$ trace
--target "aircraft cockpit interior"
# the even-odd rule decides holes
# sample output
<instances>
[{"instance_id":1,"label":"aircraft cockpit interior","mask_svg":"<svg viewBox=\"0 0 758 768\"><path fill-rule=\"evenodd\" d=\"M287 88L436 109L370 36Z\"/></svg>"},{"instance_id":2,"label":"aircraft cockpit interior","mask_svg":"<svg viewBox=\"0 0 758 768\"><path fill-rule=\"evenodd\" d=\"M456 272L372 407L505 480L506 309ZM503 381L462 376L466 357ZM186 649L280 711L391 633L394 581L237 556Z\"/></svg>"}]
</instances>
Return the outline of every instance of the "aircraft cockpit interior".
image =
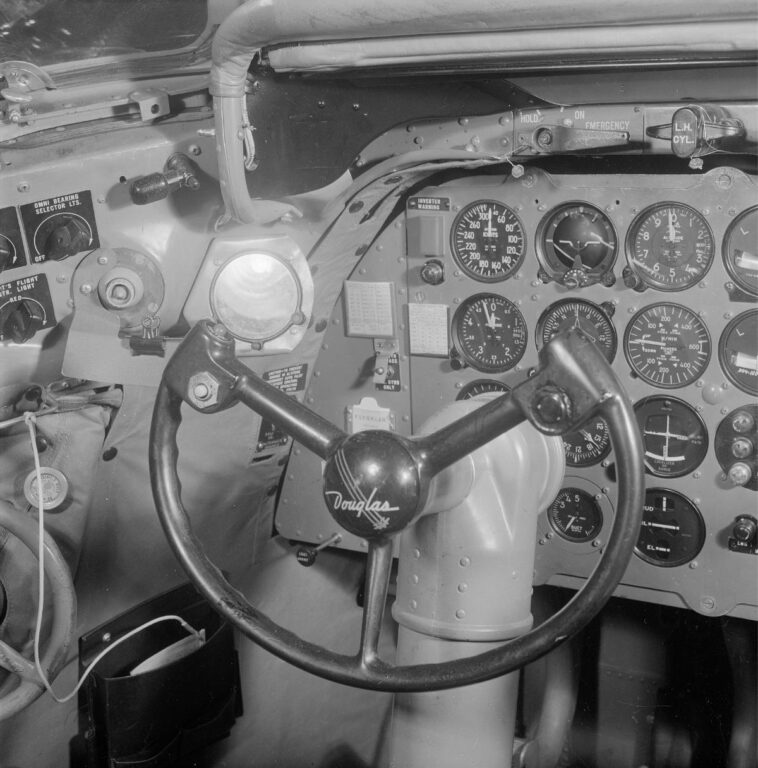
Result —
<instances>
[{"instance_id":1,"label":"aircraft cockpit interior","mask_svg":"<svg viewBox=\"0 0 758 768\"><path fill-rule=\"evenodd\" d=\"M4 0L0 5L0 768L758 768L758 7L754 1L469 0Z\"/></svg>"}]
</instances>

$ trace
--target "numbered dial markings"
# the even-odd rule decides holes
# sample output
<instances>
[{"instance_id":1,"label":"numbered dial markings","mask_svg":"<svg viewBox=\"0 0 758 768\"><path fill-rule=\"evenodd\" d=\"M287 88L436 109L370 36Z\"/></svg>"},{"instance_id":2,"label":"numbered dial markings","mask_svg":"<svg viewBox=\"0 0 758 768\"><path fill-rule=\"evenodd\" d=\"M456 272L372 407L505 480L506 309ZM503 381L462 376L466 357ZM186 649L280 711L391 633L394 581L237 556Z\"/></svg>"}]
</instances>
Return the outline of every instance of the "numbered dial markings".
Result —
<instances>
[{"instance_id":1,"label":"numbered dial markings","mask_svg":"<svg viewBox=\"0 0 758 768\"><path fill-rule=\"evenodd\" d=\"M758 309L753 309L742 313L732 320L722 333L719 343L719 360L724 371L732 383L748 394L758 395Z\"/></svg>"},{"instance_id":2,"label":"numbered dial markings","mask_svg":"<svg viewBox=\"0 0 758 768\"><path fill-rule=\"evenodd\" d=\"M582 425L579 429L563 435L566 463L570 466L579 467L590 466L599 462L607 456L611 448L609 431L606 422L600 417L596 417Z\"/></svg>"},{"instance_id":3,"label":"numbered dial markings","mask_svg":"<svg viewBox=\"0 0 758 768\"><path fill-rule=\"evenodd\" d=\"M617 335L609 316L602 308L591 302L579 299L566 299L555 303L546 309L540 317L537 324L536 342L538 349L559 333L573 329L580 328L594 342L609 362L613 361L617 348Z\"/></svg>"},{"instance_id":4,"label":"numbered dial markings","mask_svg":"<svg viewBox=\"0 0 758 768\"><path fill-rule=\"evenodd\" d=\"M547 516L551 525L562 538L577 543L586 542L596 537L602 527L603 519L602 512L597 502L591 494L581 489L572 487L562 489L547 511Z\"/></svg>"},{"instance_id":5,"label":"numbered dial markings","mask_svg":"<svg viewBox=\"0 0 758 768\"><path fill-rule=\"evenodd\" d=\"M663 388L679 388L693 383L707 367L711 353L711 340L706 326L694 312L681 305L665 303L647 306L634 316L627 327L625 335L624 348L628 362L635 374L650 384Z\"/></svg>"},{"instance_id":6,"label":"numbered dial markings","mask_svg":"<svg viewBox=\"0 0 758 768\"><path fill-rule=\"evenodd\" d=\"M525 321L515 304L497 294L477 294L462 302L455 314L452 326L454 345L464 360L476 370L493 373L504 372L515 366L524 354L527 344L527 329Z\"/></svg>"},{"instance_id":7,"label":"numbered dial markings","mask_svg":"<svg viewBox=\"0 0 758 768\"><path fill-rule=\"evenodd\" d=\"M643 282L649 286L664 291L680 291L692 286L702 279L709 269L713 260L715 250L713 236L709 225L699 212L687 205L676 203L661 203L646 209L635 219L630 228L627 240L627 251L631 267Z\"/></svg>"},{"instance_id":8,"label":"numbered dial markings","mask_svg":"<svg viewBox=\"0 0 758 768\"><path fill-rule=\"evenodd\" d=\"M451 236L451 247L456 262L465 273L477 280L491 282L503 280L511 276L521 265L526 251L526 240L522 223L514 212L503 204L493 201L479 201L468 206L458 215L453 225Z\"/></svg>"},{"instance_id":9,"label":"numbered dial markings","mask_svg":"<svg viewBox=\"0 0 758 768\"><path fill-rule=\"evenodd\" d=\"M586 203L567 203L551 211L540 224L538 230L538 255L546 272L552 278L569 286L582 286L597 282L613 265L617 252L617 238L612 224L606 215L596 207Z\"/></svg>"},{"instance_id":10,"label":"numbered dial markings","mask_svg":"<svg viewBox=\"0 0 758 768\"><path fill-rule=\"evenodd\" d=\"M705 538L705 526L701 513L694 504L681 494L670 490L655 488L646 491L642 522L635 551L643 560L656 566L673 567L684 564L695 558L702 548Z\"/></svg>"},{"instance_id":11,"label":"numbered dial markings","mask_svg":"<svg viewBox=\"0 0 758 768\"><path fill-rule=\"evenodd\" d=\"M487 393L493 393L502 394L510 391L510 387L499 381L491 379L477 379L465 385L457 395L456 400L463 400L470 399L479 395Z\"/></svg>"},{"instance_id":12,"label":"numbered dial markings","mask_svg":"<svg viewBox=\"0 0 758 768\"><path fill-rule=\"evenodd\" d=\"M704 459L708 448L708 434L703 420L694 408L682 400L661 396L652 396L639 401L635 406L635 412L643 440L645 466L650 474L660 477L679 477L696 469Z\"/></svg>"},{"instance_id":13,"label":"numbered dial markings","mask_svg":"<svg viewBox=\"0 0 758 768\"><path fill-rule=\"evenodd\" d=\"M736 283L745 291L754 296L758 296L758 205L740 214L729 227L725 236L723 244L723 257L726 268Z\"/></svg>"}]
</instances>

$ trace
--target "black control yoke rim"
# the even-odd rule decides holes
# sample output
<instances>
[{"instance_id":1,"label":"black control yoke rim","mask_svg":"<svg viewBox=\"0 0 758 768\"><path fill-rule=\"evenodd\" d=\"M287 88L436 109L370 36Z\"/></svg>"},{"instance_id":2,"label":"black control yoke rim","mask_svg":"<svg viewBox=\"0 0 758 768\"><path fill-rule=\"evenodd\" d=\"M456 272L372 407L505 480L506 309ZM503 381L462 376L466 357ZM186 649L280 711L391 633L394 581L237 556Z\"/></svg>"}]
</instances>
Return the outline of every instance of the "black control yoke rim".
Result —
<instances>
[{"instance_id":1,"label":"black control yoke rim","mask_svg":"<svg viewBox=\"0 0 758 768\"><path fill-rule=\"evenodd\" d=\"M432 435L404 440L429 472L435 473L526 418L544 432L559 434L574 428L577 420L596 414L606 419L618 466L618 504L613 527L597 565L584 585L560 611L536 628L502 646L468 658L439 663L395 666L375 656L338 654L299 637L253 607L208 558L193 532L181 499L181 486L177 471L178 449L176 438L181 421L180 408L186 393L192 370L212 370L215 376L225 375L217 404L197 409L213 412L240 401L279 424L299 441L325 459L347 436L334 425L262 380L231 355L219 351L216 341L222 338L207 321L196 326L169 363L158 391L151 426L149 460L152 487L159 518L172 548L189 577L217 612L252 640L292 665L335 682L368 689L401 692L439 690L479 682L513 671L540 657L583 628L609 599L626 568L638 536L644 496L643 450L634 412L612 370L603 357L579 331L558 337L541 349L538 374L506 394L492 401ZM576 416L557 425L541 415L540 396L557 391L560 380L571 380ZM391 539L378 540L377 546L391 559ZM476 445L463 447L459 435L478 435Z\"/></svg>"}]
</instances>

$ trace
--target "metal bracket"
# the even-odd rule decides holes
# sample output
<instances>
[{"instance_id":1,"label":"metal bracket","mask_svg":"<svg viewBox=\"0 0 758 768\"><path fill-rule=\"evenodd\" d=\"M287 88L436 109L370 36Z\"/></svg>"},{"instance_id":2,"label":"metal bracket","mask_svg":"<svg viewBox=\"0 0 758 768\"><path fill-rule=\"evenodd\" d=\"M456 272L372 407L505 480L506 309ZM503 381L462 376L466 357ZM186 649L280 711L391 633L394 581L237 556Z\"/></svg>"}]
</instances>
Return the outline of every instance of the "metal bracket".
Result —
<instances>
[{"instance_id":1,"label":"metal bracket","mask_svg":"<svg viewBox=\"0 0 758 768\"><path fill-rule=\"evenodd\" d=\"M169 96L168 92L162 89L152 88L133 91L129 93L129 99L138 104L140 110L142 121L148 122L170 114L170 109Z\"/></svg>"},{"instance_id":2,"label":"metal bracket","mask_svg":"<svg viewBox=\"0 0 758 768\"><path fill-rule=\"evenodd\" d=\"M0 64L0 74L6 81L8 90L15 92L28 92L47 89L55 89L56 85L50 76L42 69L36 65L29 62L19 61L7 61Z\"/></svg>"}]
</instances>

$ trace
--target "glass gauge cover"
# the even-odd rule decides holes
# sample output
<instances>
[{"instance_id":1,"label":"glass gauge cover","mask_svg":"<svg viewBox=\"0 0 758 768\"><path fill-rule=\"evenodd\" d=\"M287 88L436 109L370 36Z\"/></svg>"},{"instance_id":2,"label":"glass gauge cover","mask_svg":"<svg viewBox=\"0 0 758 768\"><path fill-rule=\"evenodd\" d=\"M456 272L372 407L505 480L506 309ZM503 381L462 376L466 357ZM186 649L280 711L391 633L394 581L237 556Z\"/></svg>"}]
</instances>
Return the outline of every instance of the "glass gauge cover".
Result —
<instances>
[{"instance_id":1,"label":"glass gauge cover","mask_svg":"<svg viewBox=\"0 0 758 768\"><path fill-rule=\"evenodd\" d=\"M569 329L580 328L594 342L609 362L613 361L617 348L617 334L608 313L598 305L586 300L569 298L554 303L543 312L537 323L536 342L539 349L556 335Z\"/></svg>"},{"instance_id":2,"label":"glass gauge cover","mask_svg":"<svg viewBox=\"0 0 758 768\"><path fill-rule=\"evenodd\" d=\"M723 259L727 270L737 285L751 295L758 296L758 205L741 213L730 225L725 235L722 249Z\"/></svg>"},{"instance_id":3,"label":"glass gauge cover","mask_svg":"<svg viewBox=\"0 0 758 768\"><path fill-rule=\"evenodd\" d=\"M705 325L695 312L683 306L671 303L658 303L644 308L635 314L627 326L624 341L624 349L627 360L634 373L646 382L661 388L677 388L686 386L696 381L707 367L711 353L711 342L709 333Z\"/></svg>"},{"instance_id":4,"label":"glass gauge cover","mask_svg":"<svg viewBox=\"0 0 758 768\"><path fill-rule=\"evenodd\" d=\"M644 462L649 474L660 477L679 477L696 469L704 459L708 449L708 433L703 419L692 406L680 399L663 396L651 396L640 401L634 406L644 445Z\"/></svg>"},{"instance_id":5,"label":"glass gauge cover","mask_svg":"<svg viewBox=\"0 0 758 768\"><path fill-rule=\"evenodd\" d=\"M546 512L548 520L555 531L564 539L578 543L590 541L596 537L602 527L603 521L602 512L594 497L586 491L579 488L569 487L561 490Z\"/></svg>"},{"instance_id":6,"label":"glass gauge cover","mask_svg":"<svg viewBox=\"0 0 758 768\"><path fill-rule=\"evenodd\" d=\"M526 350L528 333L525 320L515 304L496 294L478 294L470 297L461 303L453 318L452 331L454 346L461 356L471 367L482 372L497 373L507 371L517 364Z\"/></svg>"},{"instance_id":7,"label":"glass gauge cover","mask_svg":"<svg viewBox=\"0 0 758 768\"><path fill-rule=\"evenodd\" d=\"M626 246L630 266L643 282L650 287L665 291L679 291L690 287L702 279L711 266L715 251L713 234L703 215L691 207L680 203L667 202L654 205L645 210L633 221L628 233Z\"/></svg>"},{"instance_id":8,"label":"glass gauge cover","mask_svg":"<svg viewBox=\"0 0 758 768\"><path fill-rule=\"evenodd\" d=\"M455 400L466 400L485 393L504 393L510 391L510 387L500 381L492 379L477 379L463 386L457 396Z\"/></svg>"},{"instance_id":9,"label":"glass gauge cover","mask_svg":"<svg viewBox=\"0 0 758 768\"><path fill-rule=\"evenodd\" d=\"M509 277L520 267L526 252L526 240L522 223L516 214L508 207L496 201L485 200L473 203L462 210L455 219L451 234L451 249L456 262L465 273L474 279L485 282L492 282L504 280Z\"/></svg>"},{"instance_id":10,"label":"glass gauge cover","mask_svg":"<svg viewBox=\"0 0 758 768\"><path fill-rule=\"evenodd\" d=\"M566 462L569 466L579 467L590 466L599 462L607 456L611 449L609 430L605 421L600 417L596 417L586 422L578 429L562 436L564 447Z\"/></svg>"},{"instance_id":11,"label":"glass gauge cover","mask_svg":"<svg viewBox=\"0 0 758 768\"><path fill-rule=\"evenodd\" d=\"M611 270L616 258L618 245L615 230L610 220L601 210L587 203L574 202L561 205L550 212L540 223L537 233L537 251L544 270L549 277L570 287L579 287L597 282Z\"/></svg>"},{"instance_id":12,"label":"glass gauge cover","mask_svg":"<svg viewBox=\"0 0 758 768\"><path fill-rule=\"evenodd\" d=\"M758 309L753 309L742 313L733 319L727 326L721 336L718 349L720 363L726 375L733 384L746 393L753 395L758 395Z\"/></svg>"},{"instance_id":13,"label":"glass gauge cover","mask_svg":"<svg viewBox=\"0 0 758 768\"><path fill-rule=\"evenodd\" d=\"M647 490L643 510L643 517L635 550L639 557L653 565L664 567L674 567L687 563L696 557L701 549L705 540L705 526L701 513L691 501L681 494L667 489L653 488Z\"/></svg>"}]
</instances>

